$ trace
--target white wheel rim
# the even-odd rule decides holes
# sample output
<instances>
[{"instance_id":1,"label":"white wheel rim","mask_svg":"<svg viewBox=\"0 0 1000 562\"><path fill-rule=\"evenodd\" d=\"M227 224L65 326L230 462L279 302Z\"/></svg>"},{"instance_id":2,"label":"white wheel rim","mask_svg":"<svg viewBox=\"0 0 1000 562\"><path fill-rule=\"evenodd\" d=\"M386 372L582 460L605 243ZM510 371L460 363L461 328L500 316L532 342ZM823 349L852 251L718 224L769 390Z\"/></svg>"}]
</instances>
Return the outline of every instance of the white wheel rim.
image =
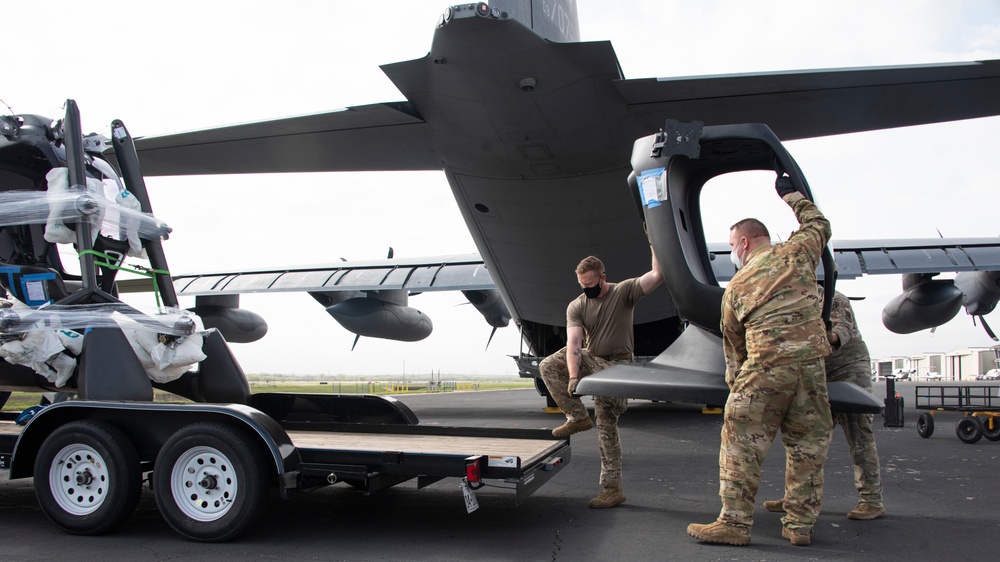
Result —
<instances>
[{"instance_id":1,"label":"white wheel rim","mask_svg":"<svg viewBox=\"0 0 1000 562\"><path fill-rule=\"evenodd\" d=\"M188 517L199 522L211 522L223 517L231 508L237 496L238 490L238 481L232 464L228 458L215 448L200 446L188 450L178 458L171 470L171 493L180 510Z\"/></svg>"},{"instance_id":2,"label":"white wheel rim","mask_svg":"<svg viewBox=\"0 0 1000 562\"><path fill-rule=\"evenodd\" d=\"M98 510L106 499L111 484L107 465L103 457L92 448L82 444L71 444L61 449L54 458L49 471L49 483L52 496L62 510L74 516L86 516Z\"/></svg>"}]
</instances>

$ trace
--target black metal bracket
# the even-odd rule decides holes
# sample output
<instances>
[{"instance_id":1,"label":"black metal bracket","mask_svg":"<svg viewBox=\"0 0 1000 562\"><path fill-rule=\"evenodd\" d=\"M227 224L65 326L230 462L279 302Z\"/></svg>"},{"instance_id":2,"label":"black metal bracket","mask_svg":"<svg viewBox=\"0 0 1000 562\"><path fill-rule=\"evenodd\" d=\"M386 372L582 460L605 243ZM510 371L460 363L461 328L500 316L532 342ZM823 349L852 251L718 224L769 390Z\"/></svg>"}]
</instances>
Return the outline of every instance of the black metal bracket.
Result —
<instances>
[{"instance_id":1,"label":"black metal bracket","mask_svg":"<svg viewBox=\"0 0 1000 562\"><path fill-rule=\"evenodd\" d=\"M0 135L1 135L13 138L17 135L20 128L20 122L16 116L0 115Z\"/></svg>"},{"instance_id":2,"label":"black metal bracket","mask_svg":"<svg viewBox=\"0 0 1000 562\"><path fill-rule=\"evenodd\" d=\"M683 155L696 160L700 155L700 140L704 125L703 121L693 121L689 123L683 123L673 119L668 119L662 129L655 135L650 156L655 157L678 155Z\"/></svg>"}]
</instances>

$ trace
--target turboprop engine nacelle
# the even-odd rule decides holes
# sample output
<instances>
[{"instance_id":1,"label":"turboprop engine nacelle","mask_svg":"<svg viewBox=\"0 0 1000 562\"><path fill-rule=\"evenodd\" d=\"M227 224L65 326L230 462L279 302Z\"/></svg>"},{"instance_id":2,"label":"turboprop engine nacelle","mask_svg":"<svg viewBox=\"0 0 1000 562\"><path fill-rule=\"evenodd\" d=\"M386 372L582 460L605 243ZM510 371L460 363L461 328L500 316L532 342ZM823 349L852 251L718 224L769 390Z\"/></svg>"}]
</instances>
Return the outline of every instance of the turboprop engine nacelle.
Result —
<instances>
[{"instance_id":1,"label":"turboprop engine nacelle","mask_svg":"<svg viewBox=\"0 0 1000 562\"><path fill-rule=\"evenodd\" d=\"M486 290L463 290L462 292L469 301L483 316L489 324L495 328L504 327L508 326L511 319L511 315L498 291L494 289L488 289Z\"/></svg>"},{"instance_id":2,"label":"turboprop engine nacelle","mask_svg":"<svg viewBox=\"0 0 1000 562\"><path fill-rule=\"evenodd\" d=\"M359 297L349 299L326 308L327 312L346 329L360 336L388 339L411 342L424 339L432 332L433 326L429 317L415 308L374 298Z\"/></svg>"},{"instance_id":3,"label":"turboprop engine nacelle","mask_svg":"<svg viewBox=\"0 0 1000 562\"><path fill-rule=\"evenodd\" d=\"M201 318L205 328L217 328L227 342L236 343L250 343L261 339L267 332L268 326L263 317L251 311L239 308L239 295L221 295L217 296L197 296L195 307L189 309Z\"/></svg>"},{"instance_id":4,"label":"turboprop engine nacelle","mask_svg":"<svg viewBox=\"0 0 1000 562\"><path fill-rule=\"evenodd\" d=\"M926 275L909 275L904 275L904 290L903 294L891 300L883 309L882 320L885 327L894 333L907 334L938 326L954 318L962 306L963 292L950 280L934 280Z\"/></svg>"},{"instance_id":5,"label":"turboprop engine nacelle","mask_svg":"<svg viewBox=\"0 0 1000 562\"><path fill-rule=\"evenodd\" d=\"M963 293L963 303L968 314L974 316L983 316L993 311L1000 300L1000 271L978 271L976 272L962 272L956 275L955 284Z\"/></svg>"}]
</instances>

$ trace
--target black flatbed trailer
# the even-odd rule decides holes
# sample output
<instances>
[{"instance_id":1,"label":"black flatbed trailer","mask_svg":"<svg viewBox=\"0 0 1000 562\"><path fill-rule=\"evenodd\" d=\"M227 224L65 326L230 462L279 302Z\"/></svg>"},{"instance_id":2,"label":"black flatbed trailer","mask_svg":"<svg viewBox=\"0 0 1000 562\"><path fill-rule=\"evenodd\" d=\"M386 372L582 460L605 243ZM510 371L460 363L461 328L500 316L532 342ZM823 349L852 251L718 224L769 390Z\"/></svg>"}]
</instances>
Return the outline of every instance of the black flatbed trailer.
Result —
<instances>
[{"instance_id":1,"label":"black flatbed trailer","mask_svg":"<svg viewBox=\"0 0 1000 562\"><path fill-rule=\"evenodd\" d=\"M956 426L956 435L965 443L976 443L984 436L991 441L1000 441L1000 386L992 385L925 385L915 387L915 407L919 410L930 410L918 416L917 427L918 433L921 437L928 438L934 433L934 415L939 412L961 412L963 416Z\"/></svg>"},{"instance_id":2,"label":"black flatbed trailer","mask_svg":"<svg viewBox=\"0 0 1000 562\"><path fill-rule=\"evenodd\" d=\"M473 490L494 479L515 490L515 501L519 504L571 461L569 438L554 438L549 430L421 426L410 409L394 398L360 395L273 394L252 395L249 404L174 403L72 400L42 408L23 428L10 420L0 420L0 468L10 469L10 478L33 477L40 504L47 515L63 529L77 534L96 534L112 529L132 512L143 481L149 481L164 519L177 531L189 539L212 542L233 539L262 514L273 483L283 498L341 482L370 494L415 478L418 489L446 478L461 478L467 509L477 508Z\"/></svg>"},{"instance_id":3,"label":"black flatbed trailer","mask_svg":"<svg viewBox=\"0 0 1000 562\"><path fill-rule=\"evenodd\" d=\"M160 513L173 529L192 540L221 541L237 537L263 513L272 487L284 498L341 481L370 493L415 478L419 487L447 477L462 478L466 507L475 509L474 489L490 479L503 480L520 502L570 461L569 439L554 439L549 431L425 427L404 404L387 397L347 395L254 394L227 341L252 341L267 330L263 319L228 300L194 307L210 329L199 333L198 322L181 311L162 246L170 228L154 218L132 138L120 120L113 120L111 138L83 137L76 102L67 99L65 119L55 123L41 116L25 115L4 118L0 146L0 169L22 195L37 195L51 187L48 176L65 179L66 212L53 210L48 195L32 199L43 204L45 221L28 220L18 206L0 205L19 228L3 230L3 244L14 263L1 262L0 293L27 306L0 310L0 341L22 341L27 332L63 327L84 336L68 379L43 377L29 365L0 361L0 405L13 390L46 391L77 396L42 408L22 427L0 418L0 464L12 479L31 477L41 509L56 524L70 533L93 535L113 530L133 513L145 480L152 486ZM118 300L116 276L122 260L132 248L129 241L102 235L93 217L102 203L84 187L92 182L114 181L142 210L131 217L147 230L141 238L158 301L156 313L146 313ZM197 335L202 359L177 376L150 373L140 360L119 319L135 330L150 331L167 351ZM40 243L53 216L72 228L80 265L79 276L64 270L54 243ZM191 403L154 403L154 388L188 399ZM85 323L77 315L88 310Z\"/></svg>"}]
</instances>

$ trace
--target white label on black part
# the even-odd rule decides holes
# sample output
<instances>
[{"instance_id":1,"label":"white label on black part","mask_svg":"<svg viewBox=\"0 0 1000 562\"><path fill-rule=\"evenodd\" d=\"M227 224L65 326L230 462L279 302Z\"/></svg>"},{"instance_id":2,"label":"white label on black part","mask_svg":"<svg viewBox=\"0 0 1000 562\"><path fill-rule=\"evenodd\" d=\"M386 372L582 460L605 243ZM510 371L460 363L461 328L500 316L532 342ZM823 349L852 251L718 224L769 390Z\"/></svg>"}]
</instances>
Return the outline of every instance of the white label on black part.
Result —
<instances>
[{"instance_id":1,"label":"white label on black part","mask_svg":"<svg viewBox=\"0 0 1000 562\"><path fill-rule=\"evenodd\" d=\"M462 490L467 511L467 513L471 513L479 508L479 505L474 492L469 486L467 480L463 479L460 484Z\"/></svg>"}]
</instances>

